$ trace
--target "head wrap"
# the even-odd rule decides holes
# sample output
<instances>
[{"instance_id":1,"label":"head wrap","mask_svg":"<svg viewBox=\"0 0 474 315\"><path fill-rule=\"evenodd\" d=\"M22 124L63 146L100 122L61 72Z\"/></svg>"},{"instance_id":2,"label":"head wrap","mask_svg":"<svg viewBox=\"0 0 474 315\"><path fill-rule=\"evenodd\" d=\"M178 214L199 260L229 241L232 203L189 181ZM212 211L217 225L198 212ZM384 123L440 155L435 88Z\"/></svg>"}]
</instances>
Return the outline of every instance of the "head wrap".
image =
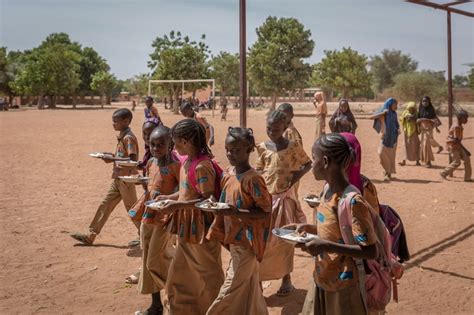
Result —
<instances>
[{"instance_id":1,"label":"head wrap","mask_svg":"<svg viewBox=\"0 0 474 315\"><path fill-rule=\"evenodd\" d=\"M351 133L344 132L339 134L344 137L354 152L355 155L354 160L349 166L346 171L346 174L350 183L356 187L361 191L363 190L363 184L361 176L361 146L356 136Z\"/></svg>"},{"instance_id":2,"label":"head wrap","mask_svg":"<svg viewBox=\"0 0 474 315\"><path fill-rule=\"evenodd\" d=\"M420 101L418 113L418 118L435 119L437 118L436 112L434 107L431 102L431 100L428 96L424 96L426 97L423 97L421 101ZM422 103L423 99L426 99L428 102L428 106L424 107Z\"/></svg>"},{"instance_id":3,"label":"head wrap","mask_svg":"<svg viewBox=\"0 0 474 315\"><path fill-rule=\"evenodd\" d=\"M397 113L391 109L392 105L397 102L394 98L388 98L385 102L381 108L376 113L380 113L386 110L387 111L383 118L385 123L385 133L383 137L383 145L392 149L397 142L398 138L399 124L397 117ZM380 119L376 119L373 126L376 131L379 132L381 131L381 124Z\"/></svg>"},{"instance_id":4,"label":"head wrap","mask_svg":"<svg viewBox=\"0 0 474 315\"><path fill-rule=\"evenodd\" d=\"M354 132L357 127L357 122L356 124L355 118L349 107L349 102L345 99L341 99L339 102L339 106L333 114L329 122L329 126L332 132ZM343 117L351 123L348 127L340 125L339 124L339 128L337 128L336 119L342 117ZM343 102L346 102L348 106L348 110L344 113L341 109L340 107Z\"/></svg>"}]
</instances>

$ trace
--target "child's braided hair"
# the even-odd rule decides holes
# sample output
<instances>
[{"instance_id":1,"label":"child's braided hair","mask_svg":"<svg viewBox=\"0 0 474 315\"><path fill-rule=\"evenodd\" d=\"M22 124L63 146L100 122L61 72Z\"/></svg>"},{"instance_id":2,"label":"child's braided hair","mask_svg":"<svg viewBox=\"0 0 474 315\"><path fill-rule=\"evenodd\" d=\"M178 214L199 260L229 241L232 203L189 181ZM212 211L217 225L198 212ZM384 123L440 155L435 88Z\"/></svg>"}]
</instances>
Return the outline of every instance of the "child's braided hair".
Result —
<instances>
[{"instance_id":1,"label":"child's braided hair","mask_svg":"<svg viewBox=\"0 0 474 315\"><path fill-rule=\"evenodd\" d=\"M245 140L252 149L255 147L255 141L253 131L251 128L233 127L229 127L228 130L228 136L238 140Z\"/></svg>"},{"instance_id":2,"label":"child's braided hair","mask_svg":"<svg viewBox=\"0 0 474 315\"><path fill-rule=\"evenodd\" d=\"M199 153L207 155L211 158L213 156L211 151L207 144L205 131L203 126L200 123L193 119L185 119L178 122L172 127L171 132L172 137L181 138L191 142L195 147L199 149Z\"/></svg>"},{"instance_id":3,"label":"child's braided hair","mask_svg":"<svg viewBox=\"0 0 474 315\"><path fill-rule=\"evenodd\" d=\"M321 150L323 154L327 156L333 161L338 164L342 166L344 170L351 164L355 157L355 153L353 149L343 136L338 133L329 133L321 136L314 144Z\"/></svg>"},{"instance_id":4,"label":"child's braided hair","mask_svg":"<svg viewBox=\"0 0 474 315\"><path fill-rule=\"evenodd\" d=\"M468 117L469 115L467 111L461 108L460 108L456 110L456 114L455 114L457 118L459 118Z\"/></svg>"}]
</instances>

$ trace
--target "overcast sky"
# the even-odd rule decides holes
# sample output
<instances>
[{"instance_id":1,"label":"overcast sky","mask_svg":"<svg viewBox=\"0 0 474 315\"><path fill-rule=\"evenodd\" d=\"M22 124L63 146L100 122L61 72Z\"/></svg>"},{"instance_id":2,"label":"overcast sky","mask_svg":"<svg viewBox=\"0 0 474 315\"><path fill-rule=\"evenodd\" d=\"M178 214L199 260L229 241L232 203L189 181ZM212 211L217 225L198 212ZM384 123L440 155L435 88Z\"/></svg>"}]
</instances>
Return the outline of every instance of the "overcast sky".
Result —
<instances>
[{"instance_id":1,"label":"overcast sky","mask_svg":"<svg viewBox=\"0 0 474 315\"><path fill-rule=\"evenodd\" d=\"M105 58L118 78L124 79L142 72L148 72L147 64L153 39L168 33L172 30L179 30L197 41L202 33L207 35L206 42L214 55L221 51L238 52L239 27L238 22L238 0L0 0L0 46L7 46L9 50L23 50L37 46L51 32L65 32L84 46L92 46ZM340 49L348 46L369 56L380 53L385 48L402 50L419 62L419 69L429 69L440 71L447 69L446 27L446 12L395 0L247 0L247 31L248 47L256 38L255 30L270 15L296 18L310 30L315 44L315 50L308 62L317 63L324 55L324 50ZM453 45L453 74L466 74L470 68L462 64L474 62L474 19L459 15L452 16ZM474 2L457 6L474 12Z\"/></svg>"}]
</instances>

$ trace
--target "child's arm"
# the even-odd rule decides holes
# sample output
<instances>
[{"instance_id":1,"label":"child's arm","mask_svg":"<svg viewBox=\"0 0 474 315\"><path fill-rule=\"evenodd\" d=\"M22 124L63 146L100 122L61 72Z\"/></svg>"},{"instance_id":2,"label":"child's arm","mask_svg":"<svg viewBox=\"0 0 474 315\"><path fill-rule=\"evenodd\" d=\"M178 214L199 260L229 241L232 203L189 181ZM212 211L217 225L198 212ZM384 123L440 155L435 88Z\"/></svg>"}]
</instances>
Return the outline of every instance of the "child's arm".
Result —
<instances>
[{"instance_id":1,"label":"child's arm","mask_svg":"<svg viewBox=\"0 0 474 315\"><path fill-rule=\"evenodd\" d=\"M211 146L214 145L215 141L214 136L214 129L212 125L208 123L208 125L210 129L210 138L209 143Z\"/></svg>"},{"instance_id":2,"label":"child's arm","mask_svg":"<svg viewBox=\"0 0 474 315\"><path fill-rule=\"evenodd\" d=\"M307 252L313 256L317 256L322 252L337 253L348 256L356 258L365 259L374 259L377 254L377 249L375 244L370 245L366 246L356 245L349 245L337 243L326 240L320 238L316 238L309 242L304 244L297 244L296 247L300 248L304 251Z\"/></svg>"},{"instance_id":3,"label":"child's arm","mask_svg":"<svg viewBox=\"0 0 474 315\"><path fill-rule=\"evenodd\" d=\"M304 164L302 169L297 171L294 171L293 174L293 178L292 178L290 186L292 186L300 180L311 168L311 161L308 161L308 162Z\"/></svg>"}]
</instances>

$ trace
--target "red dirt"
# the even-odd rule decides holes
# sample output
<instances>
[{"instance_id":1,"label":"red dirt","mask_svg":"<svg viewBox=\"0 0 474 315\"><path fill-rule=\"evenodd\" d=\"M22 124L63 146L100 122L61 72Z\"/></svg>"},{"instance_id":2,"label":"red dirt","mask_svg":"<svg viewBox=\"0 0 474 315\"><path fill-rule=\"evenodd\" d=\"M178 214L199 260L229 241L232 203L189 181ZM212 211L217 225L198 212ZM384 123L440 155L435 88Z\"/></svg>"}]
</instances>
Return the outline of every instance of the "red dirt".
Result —
<instances>
[{"instance_id":1,"label":"red dirt","mask_svg":"<svg viewBox=\"0 0 474 315\"><path fill-rule=\"evenodd\" d=\"M0 314L7 314L112 314L130 314L149 305L149 297L141 296L134 286L124 285L124 278L140 266L139 258L127 256L126 243L136 236L133 226L127 217L122 203L117 207L93 247L75 246L76 242L67 235L71 231L85 231L109 185L111 167L86 155L95 150L111 151L115 144L115 133L111 125L111 109L103 110L44 110L11 111L0 114L0 131L3 136L0 142L0 199L1 221L0 241L2 254L0 258ZM472 304L474 272L473 263L474 252L473 237L474 184L462 182L462 171L457 171L451 181L443 181L438 174L449 158L445 152L436 156L433 169L412 166L398 167L397 179L389 184L382 182L382 170L376 152L378 142L370 121L360 119L358 133L363 149L363 173L376 183L381 201L394 207L403 218L413 258L399 286L400 304L391 303L387 312L395 314L474 313ZM312 259L296 250L293 278L297 291L287 298L273 296L280 283L275 281L264 291L271 314L297 314L301 309L313 268ZM216 145L213 150L218 160L227 165L223 149L223 141L228 125L238 125L238 111L230 109L227 122L221 122L218 114L209 120L216 128ZM294 117L295 125L302 133L306 150L309 154L314 130L312 117ZM249 111L248 125L254 129L258 142L266 138L263 111ZM300 187L300 196L321 191L322 183L316 182L309 173L304 178ZM474 129L472 121L465 129L465 146L474 153ZM138 107L132 129L141 138L142 109ZM169 114L160 108L164 122L171 126L180 116ZM434 136L443 143L447 132L447 120L443 119L442 133ZM401 143L398 154L399 160L403 151ZM309 216L311 210L305 205L304 209ZM225 253L225 267L229 256Z\"/></svg>"}]
</instances>

